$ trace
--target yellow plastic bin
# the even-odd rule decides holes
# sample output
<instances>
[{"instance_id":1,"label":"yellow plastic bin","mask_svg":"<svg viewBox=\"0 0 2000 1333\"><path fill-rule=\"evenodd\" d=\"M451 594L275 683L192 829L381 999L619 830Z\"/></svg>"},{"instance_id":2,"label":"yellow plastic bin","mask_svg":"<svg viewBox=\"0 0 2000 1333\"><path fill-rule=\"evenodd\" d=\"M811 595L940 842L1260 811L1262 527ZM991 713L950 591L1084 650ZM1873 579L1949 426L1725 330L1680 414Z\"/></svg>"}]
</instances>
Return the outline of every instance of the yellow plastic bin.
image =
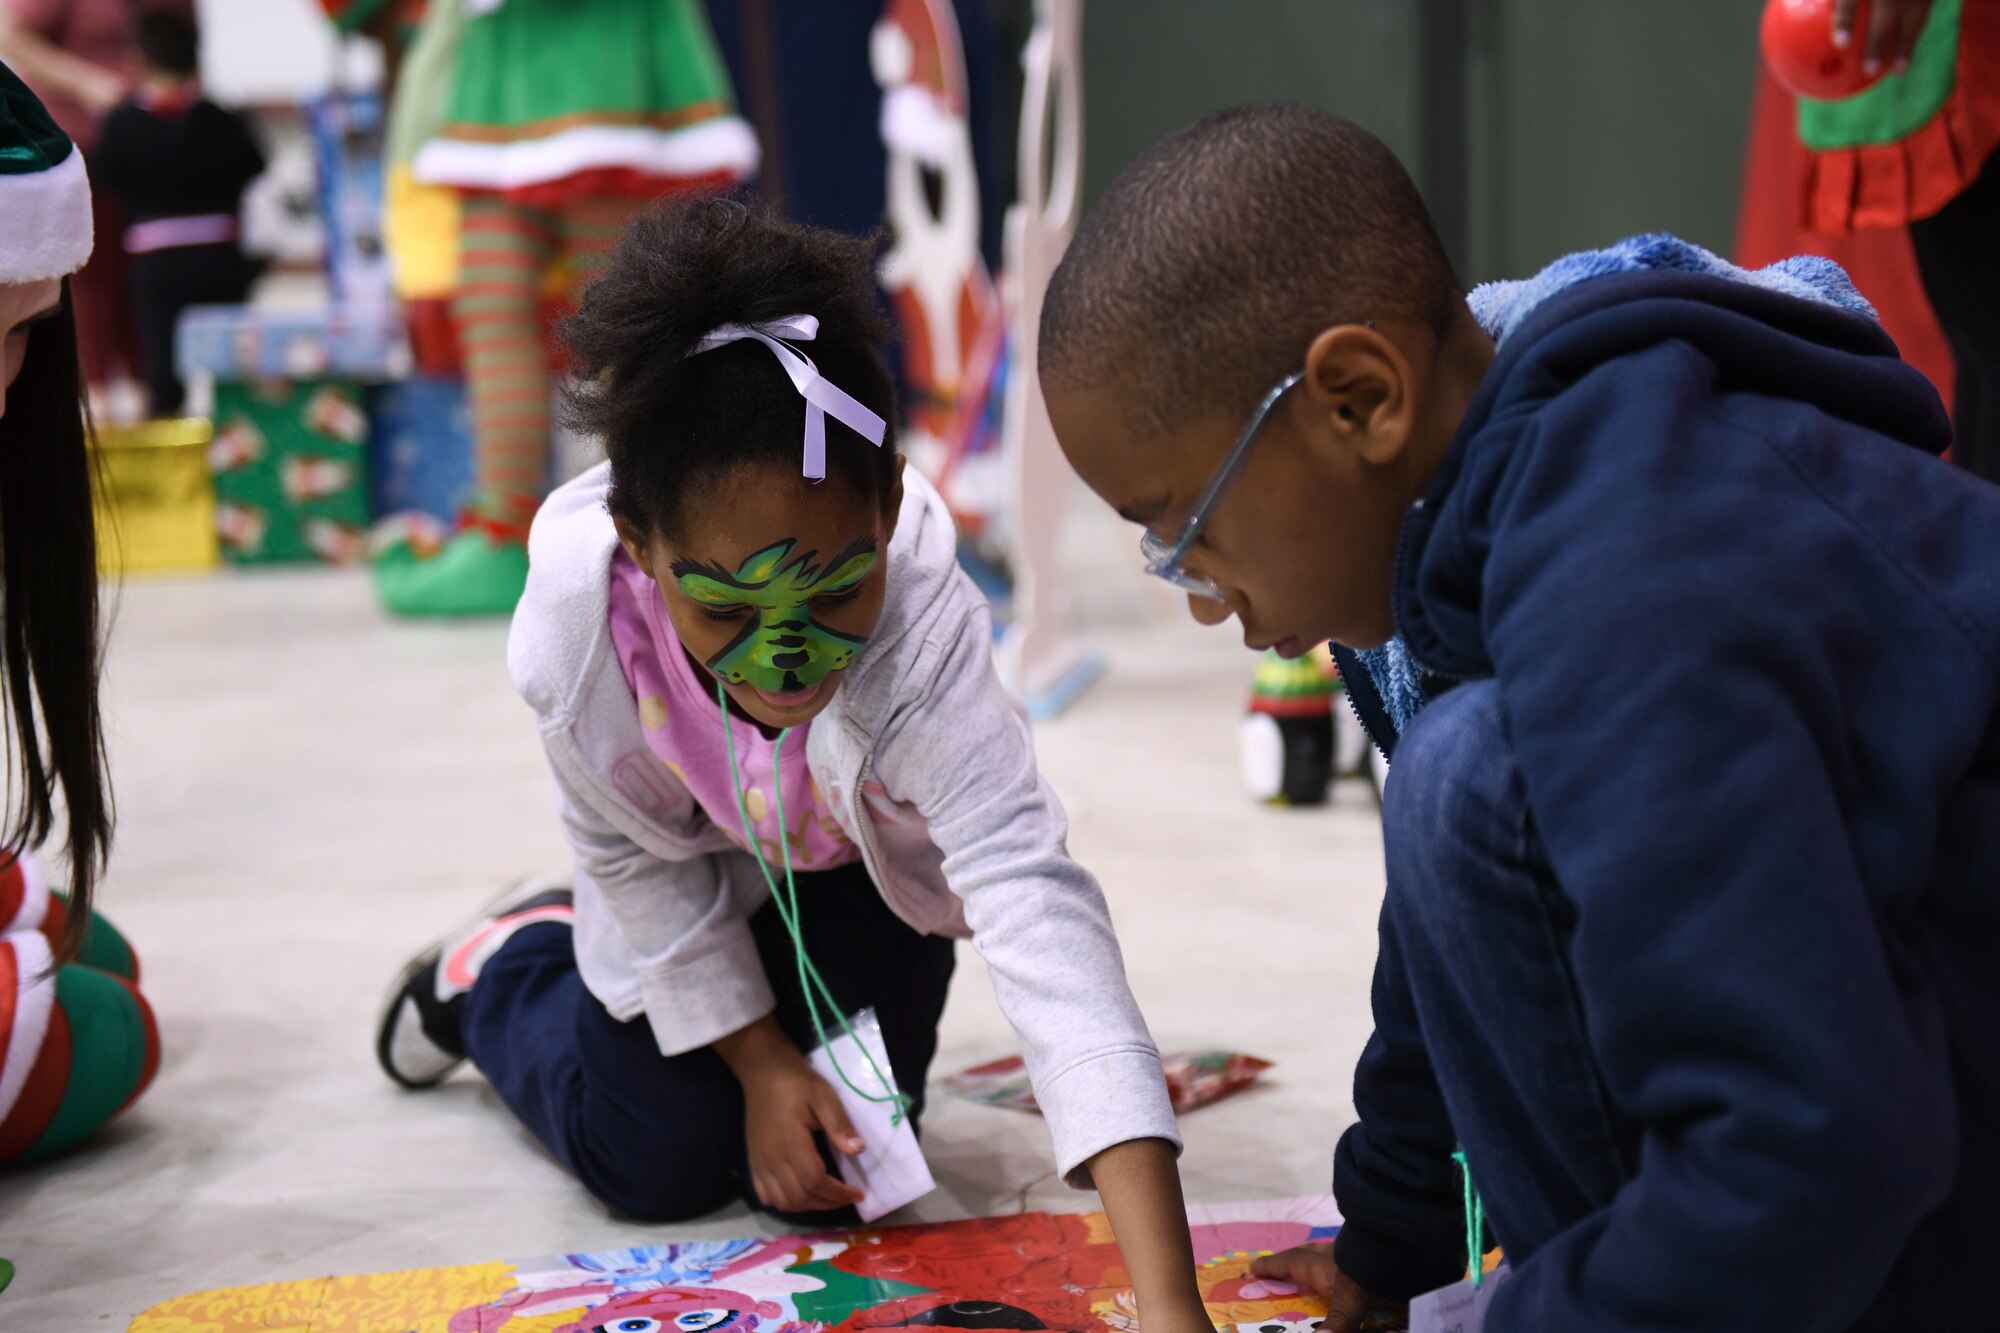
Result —
<instances>
[{"instance_id":1,"label":"yellow plastic bin","mask_svg":"<svg viewBox=\"0 0 2000 1333\"><path fill-rule=\"evenodd\" d=\"M210 421L186 417L96 430L96 506L100 570L106 573L199 571L214 568L219 562L215 496L206 455L214 433Z\"/></svg>"}]
</instances>

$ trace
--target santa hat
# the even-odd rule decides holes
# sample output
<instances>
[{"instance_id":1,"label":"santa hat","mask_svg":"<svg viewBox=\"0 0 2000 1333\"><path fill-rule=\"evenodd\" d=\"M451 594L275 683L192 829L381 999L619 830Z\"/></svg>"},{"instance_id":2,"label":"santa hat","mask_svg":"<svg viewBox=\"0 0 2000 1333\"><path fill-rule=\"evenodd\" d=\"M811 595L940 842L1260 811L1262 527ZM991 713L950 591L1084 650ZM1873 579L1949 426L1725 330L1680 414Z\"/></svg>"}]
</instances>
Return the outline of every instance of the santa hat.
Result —
<instances>
[{"instance_id":1,"label":"santa hat","mask_svg":"<svg viewBox=\"0 0 2000 1333\"><path fill-rule=\"evenodd\" d=\"M92 219L89 187L81 154L35 96L10 69L0 63L0 283L27 283L62 277L81 269L92 250Z\"/></svg>"}]
</instances>

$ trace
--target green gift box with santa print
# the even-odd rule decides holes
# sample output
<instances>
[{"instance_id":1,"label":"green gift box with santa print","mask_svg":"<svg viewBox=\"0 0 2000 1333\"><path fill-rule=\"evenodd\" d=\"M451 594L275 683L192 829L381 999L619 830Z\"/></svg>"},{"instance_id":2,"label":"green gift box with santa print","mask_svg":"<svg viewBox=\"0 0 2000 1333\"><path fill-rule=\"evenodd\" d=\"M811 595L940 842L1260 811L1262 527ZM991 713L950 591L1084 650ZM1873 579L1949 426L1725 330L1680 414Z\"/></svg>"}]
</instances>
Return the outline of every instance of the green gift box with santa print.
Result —
<instances>
[{"instance_id":1,"label":"green gift box with santa print","mask_svg":"<svg viewBox=\"0 0 2000 1333\"><path fill-rule=\"evenodd\" d=\"M215 385L214 437L208 454L217 500L216 521L223 557L233 563L317 562L354 563L365 557L368 508L366 449L368 426L358 386L343 379L224 382Z\"/></svg>"}]
</instances>

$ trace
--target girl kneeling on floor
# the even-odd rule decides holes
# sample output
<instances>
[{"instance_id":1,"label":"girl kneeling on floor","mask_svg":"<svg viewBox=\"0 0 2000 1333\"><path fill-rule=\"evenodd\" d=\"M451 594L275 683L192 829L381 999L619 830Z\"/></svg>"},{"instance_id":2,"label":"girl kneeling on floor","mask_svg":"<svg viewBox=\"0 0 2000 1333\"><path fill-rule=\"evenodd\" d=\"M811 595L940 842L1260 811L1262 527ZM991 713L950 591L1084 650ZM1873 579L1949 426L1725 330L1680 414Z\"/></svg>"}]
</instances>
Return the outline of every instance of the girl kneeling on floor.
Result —
<instances>
[{"instance_id":1,"label":"girl kneeling on floor","mask_svg":"<svg viewBox=\"0 0 2000 1333\"><path fill-rule=\"evenodd\" d=\"M113 811L98 700L103 653L93 479L71 279L92 251L91 195L82 156L26 85L0 63L0 716L0 980L0 1167L42 1161L83 1141L141 1096L159 1068L159 1035L152 1009L138 988L138 958L124 938L91 909L112 836ZM33 850L62 840L68 877L55 883ZM0 1289L13 1271L0 1259Z\"/></svg>"},{"instance_id":2,"label":"girl kneeling on floor","mask_svg":"<svg viewBox=\"0 0 2000 1333\"><path fill-rule=\"evenodd\" d=\"M841 1013L875 1009L890 1065L917 1116L953 964L953 938L972 937L990 967L1000 1005L1019 1034L1064 1176L1100 1190L1154 1328L1203 1328L1174 1165L1177 1135L1155 1048L1133 1000L1099 886L1066 852L1064 813L1036 769L1029 729L994 675L988 607L955 563L956 534L937 493L894 452L892 382L876 350L884 341L867 242L766 218L733 201L709 200L642 215L564 333L578 385L572 415L604 442L609 461L553 494L533 526L530 579L510 634L510 673L537 714L574 856L574 893L528 884L414 962L383 1019L379 1053L391 1076L414 1087L437 1081L468 1056L527 1127L604 1203L651 1220L695 1217L747 1192L774 1212L843 1210L861 1197L830 1171L816 1135L850 1156L862 1148L834 1090L801 1054L817 1042L802 954Z\"/></svg>"}]
</instances>

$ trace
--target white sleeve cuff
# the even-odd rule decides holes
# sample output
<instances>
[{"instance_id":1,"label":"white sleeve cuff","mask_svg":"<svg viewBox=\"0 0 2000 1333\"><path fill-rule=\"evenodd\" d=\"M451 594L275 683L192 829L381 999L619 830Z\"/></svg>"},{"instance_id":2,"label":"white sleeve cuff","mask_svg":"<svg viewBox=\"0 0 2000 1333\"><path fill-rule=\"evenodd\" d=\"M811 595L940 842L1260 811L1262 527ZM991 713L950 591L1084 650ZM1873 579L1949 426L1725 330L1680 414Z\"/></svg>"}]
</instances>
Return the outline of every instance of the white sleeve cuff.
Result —
<instances>
[{"instance_id":1,"label":"white sleeve cuff","mask_svg":"<svg viewBox=\"0 0 2000 1333\"><path fill-rule=\"evenodd\" d=\"M1033 1090L1050 1129L1058 1171L1073 1189L1093 1188L1085 1163L1097 1154L1120 1143L1154 1138L1170 1143L1178 1154L1182 1145L1159 1056L1150 1048L1122 1047L1098 1055L1069 1068Z\"/></svg>"},{"instance_id":2,"label":"white sleeve cuff","mask_svg":"<svg viewBox=\"0 0 2000 1333\"><path fill-rule=\"evenodd\" d=\"M705 1047L775 1011L775 998L747 923L741 923L720 947L694 958L669 964L641 963L637 970L645 1013L663 1055L674 1056Z\"/></svg>"}]
</instances>

